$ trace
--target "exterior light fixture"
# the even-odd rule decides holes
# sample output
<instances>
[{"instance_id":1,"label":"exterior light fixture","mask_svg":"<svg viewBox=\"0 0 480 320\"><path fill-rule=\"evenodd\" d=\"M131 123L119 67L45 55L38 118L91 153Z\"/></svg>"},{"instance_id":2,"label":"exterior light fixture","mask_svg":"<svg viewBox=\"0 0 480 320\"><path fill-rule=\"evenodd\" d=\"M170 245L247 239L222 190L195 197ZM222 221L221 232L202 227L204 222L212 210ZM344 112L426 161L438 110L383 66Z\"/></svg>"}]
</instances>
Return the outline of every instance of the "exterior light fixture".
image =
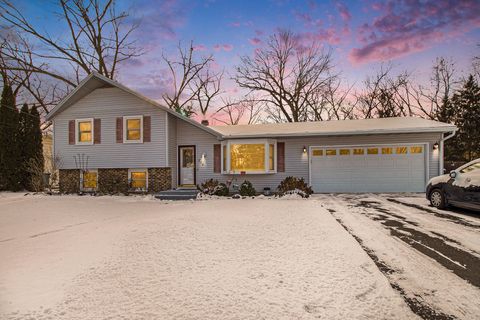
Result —
<instances>
[{"instance_id":1,"label":"exterior light fixture","mask_svg":"<svg viewBox=\"0 0 480 320\"><path fill-rule=\"evenodd\" d=\"M439 147L439 143L437 142L435 142L433 146L433 150L437 150Z\"/></svg>"},{"instance_id":2,"label":"exterior light fixture","mask_svg":"<svg viewBox=\"0 0 480 320\"><path fill-rule=\"evenodd\" d=\"M201 156L200 161L200 165L201 167L205 167L206 165L206 155L204 152Z\"/></svg>"},{"instance_id":3,"label":"exterior light fixture","mask_svg":"<svg viewBox=\"0 0 480 320\"><path fill-rule=\"evenodd\" d=\"M303 148L303 153L306 154L307 153L307 149L305 145Z\"/></svg>"}]
</instances>

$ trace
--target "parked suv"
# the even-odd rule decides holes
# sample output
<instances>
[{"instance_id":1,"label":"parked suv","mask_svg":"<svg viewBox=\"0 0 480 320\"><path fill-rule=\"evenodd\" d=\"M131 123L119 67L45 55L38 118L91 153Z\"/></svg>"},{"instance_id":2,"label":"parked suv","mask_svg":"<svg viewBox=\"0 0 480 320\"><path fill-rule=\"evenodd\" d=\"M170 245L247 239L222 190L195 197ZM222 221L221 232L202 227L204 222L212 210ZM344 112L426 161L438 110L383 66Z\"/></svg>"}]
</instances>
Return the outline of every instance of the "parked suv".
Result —
<instances>
[{"instance_id":1,"label":"parked suv","mask_svg":"<svg viewBox=\"0 0 480 320\"><path fill-rule=\"evenodd\" d=\"M442 209L450 205L477 211L480 211L480 158L470 162L447 174L432 178L428 183L426 189L426 196L432 206Z\"/></svg>"}]
</instances>

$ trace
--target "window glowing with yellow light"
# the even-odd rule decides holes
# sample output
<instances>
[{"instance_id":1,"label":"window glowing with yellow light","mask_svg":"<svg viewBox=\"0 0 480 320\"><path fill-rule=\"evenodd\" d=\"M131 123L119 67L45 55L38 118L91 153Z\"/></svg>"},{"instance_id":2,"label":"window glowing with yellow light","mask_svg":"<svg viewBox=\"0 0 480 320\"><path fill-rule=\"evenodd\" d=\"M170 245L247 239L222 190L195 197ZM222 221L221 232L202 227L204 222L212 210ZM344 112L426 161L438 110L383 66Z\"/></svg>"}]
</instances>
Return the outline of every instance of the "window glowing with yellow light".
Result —
<instances>
[{"instance_id":1,"label":"window glowing with yellow light","mask_svg":"<svg viewBox=\"0 0 480 320\"><path fill-rule=\"evenodd\" d=\"M90 121L82 121L78 122L78 141L81 142L91 142L92 140L92 122Z\"/></svg>"},{"instance_id":2,"label":"window glowing with yellow light","mask_svg":"<svg viewBox=\"0 0 480 320\"><path fill-rule=\"evenodd\" d=\"M97 188L97 172L93 171L87 171L83 173L83 188L86 189L93 189Z\"/></svg>"},{"instance_id":3,"label":"window glowing with yellow light","mask_svg":"<svg viewBox=\"0 0 480 320\"><path fill-rule=\"evenodd\" d=\"M339 154L342 155L350 155L350 149L340 149Z\"/></svg>"},{"instance_id":4,"label":"window glowing with yellow light","mask_svg":"<svg viewBox=\"0 0 480 320\"><path fill-rule=\"evenodd\" d=\"M407 154L407 147L397 147L396 149L396 153L399 154Z\"/></svg>"},{"instance_id":5,"label":"window glowing with yellow light","mask_svg":"<svg viewBox=\"0 0 480 320\"><path fill-rule=\"evenodd\" d=\"M319 149L314 149L312 153L313 156L323 156L323 150Z\"/></svg>"},{"instance_id":6,"label":"window glowing with yellow light","mask_svg":"<svg viewBox=\"0 0 480 320\"><path fill-rule=\"evenodd\" d=\"M146 189L147 180L147 176L145 171L137 171L133 172L132 170L131 175L131 187L134 189Z\"/></svg>"},{"instance_id":7,"label":"window glowing with yellow light","mask_svg":"<svg viewBox=\"0 0 480 320\"><path fill-rule=\"evenodd\" d=\"M393 148L387 147L383 148L382 149L382 154L392 154L393 152Z\"/></svg>"},{"instance_id":8,"label":"window glowing with yellow light","mask_svg":"<svg viewBox=\"0 0 480 320\"><path fill-rule=\"evenodd\" d=\"M326 152L326 156L335 156L336 154L336 150L334 149L327 149Z\"/></svg>"},{"instance_id":9,"label":"window glowing with yellow light","mask_svg":"<svg viewBox=\"0 0 480 320\"><path fill-rule=\"evenodd\" d=\"M138 119L127 119L126 122L126 131L127 129L126 135L126 139L129 140L134 141L141 140L141 119L137 118Z\"/></svg>"},{"instance_id":10,"label":"window glowing with yellow light","mask_svg":"<svg viewBox=\"0 0 480 320\"><path fill-rule=\"evenodd\" d=\"M410 147L410 153L414 154L418 154L423 152L423 147L421 146L414 146Z\"/></svg>"},{"instance_id":11,"label":"window glowing with yellow light","mask_svg":"<svg viewBox=\"0 0 480 320\"><path fill-rule=\"evenodd\" d=\"M378 148L368 148L367 150L367 154L378 154Z\"/></svg>"},{"instance_id":12,"label":"window glowing with yellow light","mask_svg":"<svg viewBox=\"0 0 480 320\"><path fill-rule=\"evenodd\" d=\"M250 171L265 171L265 144L230 144L230 170L235 171L245 172Z\"/></svg>"},{"instance_id":13,"label":"window glowing with yellow light","mask_svg":"<svg viewBox=\"0 0 480 320\"><path fill-rule=\"evenodd\" d=\"M362 148L356 148L354 149L353 150L353 154L356 155L364 155L364 149Z\"/></svg>"}]
</instances>

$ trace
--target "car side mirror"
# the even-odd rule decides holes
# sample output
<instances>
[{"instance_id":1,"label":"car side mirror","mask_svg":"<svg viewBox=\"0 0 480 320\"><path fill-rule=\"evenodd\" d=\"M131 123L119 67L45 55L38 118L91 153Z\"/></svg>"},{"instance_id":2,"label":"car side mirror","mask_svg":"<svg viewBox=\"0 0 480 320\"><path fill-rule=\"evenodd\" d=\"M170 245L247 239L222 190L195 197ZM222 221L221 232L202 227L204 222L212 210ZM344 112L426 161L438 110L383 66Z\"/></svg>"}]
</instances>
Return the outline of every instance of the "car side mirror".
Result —
<instances>
[{"instance_id":1,"label":"car side mirror","mask_svg":"<svg viewBox=\"0 0 480 320\"><path fill-rule=\"evenodd\" d=\"M450 170L449 176L452 178L456 178L457 174L456 171L452 170L451 172Z\"/></svg>"}]
</instances>

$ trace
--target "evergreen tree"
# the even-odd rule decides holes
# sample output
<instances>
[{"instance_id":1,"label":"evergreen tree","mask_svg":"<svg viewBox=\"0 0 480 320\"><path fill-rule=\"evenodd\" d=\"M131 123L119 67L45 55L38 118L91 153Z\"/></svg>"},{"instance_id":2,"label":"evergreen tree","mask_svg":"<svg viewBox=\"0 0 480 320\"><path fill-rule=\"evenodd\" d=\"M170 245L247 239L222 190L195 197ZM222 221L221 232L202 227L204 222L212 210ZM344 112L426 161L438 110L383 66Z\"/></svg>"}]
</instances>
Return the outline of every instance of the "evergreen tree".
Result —
<instances>
[{"instance_id":1,"label":"evergreen tree","mask_svg":"<svg viewBox=\"0 0 480 320\"><path fill-rule=\"evenodd\" d=\"M449 151L451 158L450 160L457 160L470 161L476 158L480 157L480 87L472 75L470 75L462 88L455 93L451 100L451 103L454 114L455 124L457 125L458 129L457 133L451 144L453 148Z\"/></svg>"},{"instance_id":2,"label":"evergreen tree","mask_svg":"<svg viewBox=\"0 0 480 320\"><path fill-rule=\"evenodd\" d=\"M28 167L29 160L32 154L31 147L29 146L31 138L30 139L31 133L32 122L31 120L30 111L27 104L24 104L21 109L19 116L18 131L18 141L20 149L19 157L19 175L21 187L24 189L28 189L30 179L30 173Z\"/></svg>"},{"instance_id":3,"label":"evergreen tree","mask_svg":"<svg viewBox=\"0 0 480 320\"><path fill-rule=\"evenodd\" d=\"M40 115L35 105L31 109L30 114L30 118L29 147L31 151L31 154L29 162L30 166L30 179L29 190L35 191L39 191L42 187L43 174L44 170L44 157L43 153L42 132L41 128Z\"/></svg>"},{"instance_id":4,"label":"evergreen tree","mask_svg":"<svg viewBox=\"0 0 480 320\"><path fill-rule=\"evenodd\" d=\"M15 106L15 97L11 87L7 84L5 84L2 93L0 104L0 189L7 190L16 191L20 190L21 187L19 179L19 163L18 132L18 111Z\"/></svg>"}]
</instances>

